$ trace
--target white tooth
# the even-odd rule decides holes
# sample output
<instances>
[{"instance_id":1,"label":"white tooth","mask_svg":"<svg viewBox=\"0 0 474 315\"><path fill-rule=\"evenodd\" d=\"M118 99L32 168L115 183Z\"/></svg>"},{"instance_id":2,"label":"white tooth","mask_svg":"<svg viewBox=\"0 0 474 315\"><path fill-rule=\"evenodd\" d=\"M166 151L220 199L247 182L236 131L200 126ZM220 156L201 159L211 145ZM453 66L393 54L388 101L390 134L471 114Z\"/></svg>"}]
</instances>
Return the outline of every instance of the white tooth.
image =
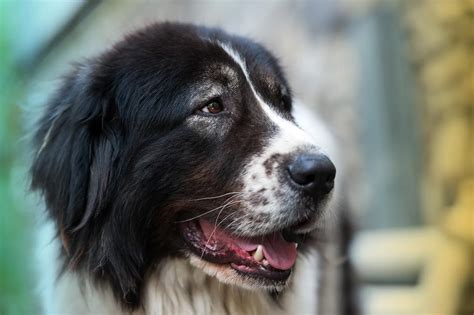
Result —
<instances>
[{"instance_id":1,"label":"white tooth","mask_svg":"<svg viewBox=\"0 0 474 315\"><path fill-rule=\"evenodd\" d=\"M295 248L298 248L298 243L294 243Z\"/></svg>"},{"instance_id":2,"label":"white tooth","mask_svg":"<svg viewBox=\"0 0 474 315\"><path fill-rule=\"evenodd\" d=\"M253 255L253 258L257 261L261 261L264 257L263 251L263 247L260 245L258 245L256 250Z\"/></svg>"},{"instance_id":3,"label":"white tooth","mask_svg":"<svg viewBox=\"0 0 474 315\"><path fill-rule=\"evenodd\" d=\"M262 262L264 266L268 266L269 264L269 262L265 259L264 258Z\"/></svg>"}]
</instances>

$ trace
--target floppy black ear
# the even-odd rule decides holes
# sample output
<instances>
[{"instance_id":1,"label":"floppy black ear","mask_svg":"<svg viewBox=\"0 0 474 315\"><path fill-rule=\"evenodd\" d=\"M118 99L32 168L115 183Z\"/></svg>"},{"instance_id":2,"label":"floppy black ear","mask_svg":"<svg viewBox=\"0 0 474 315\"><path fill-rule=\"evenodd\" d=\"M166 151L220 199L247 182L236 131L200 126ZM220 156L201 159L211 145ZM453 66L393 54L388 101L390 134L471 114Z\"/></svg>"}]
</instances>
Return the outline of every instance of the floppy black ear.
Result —
<instances>
[{"instance_id":1,"label":"floppy black ear","mask_svg":"<svg viewBox=\"0 0 474 315\"><path fill-rule=\"evenodd\" d=\"M109 184L113 175L111 166L116 156L118 141L117 128L112 124L117 123L115 106L108 90L109 85L106 77L93 77L93 72L85 67L78 66L74 72L66 79L64 84L49 104L39 124L35 139L36 155L31 169L32 177L32 188L43 192L49 213L56 221L63 237L63 242L67 243L70 235L85 225L92 218L98 215L107 202L109 190L105 189Z\"/></svg>"},{"instance_id":2,"label":"floppy black ear","mask_svg":"<svg viewBox=\"0 0 474 315\"><path fill-rule=\"evenodd\" d=\"M112 85L107 74L108 67L92 68L78 67L64 82L62 87L48 105L40 122L34 139L36 151L31 171L32 179L32 189L42 192L50 216L56 223L63 247L64 268L85 270L96 280L106 280L125 307L137 306L139 302L139 292L144 271L143 247L145 246L144 235L145 226L132 226L130 216L134 213L128 209L116 215L110 215L114 208L114 197L120 185L119 176L113 172L120 169L119 153L123 145L123 128L114 95L110 90ZM123 203L116 207L120 210L125 207Z\"/></svg>"}]
</instances>

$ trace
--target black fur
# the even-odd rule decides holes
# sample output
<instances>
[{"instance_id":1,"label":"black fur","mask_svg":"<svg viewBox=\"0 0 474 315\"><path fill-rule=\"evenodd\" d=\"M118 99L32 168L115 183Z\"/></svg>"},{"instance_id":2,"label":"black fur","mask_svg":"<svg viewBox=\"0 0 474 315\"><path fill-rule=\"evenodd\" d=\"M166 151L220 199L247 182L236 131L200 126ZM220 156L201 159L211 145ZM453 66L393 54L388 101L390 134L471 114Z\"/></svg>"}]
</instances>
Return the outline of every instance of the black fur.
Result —
<instances>
[{"instance_id":1,"label":"black fur","mask_svg":"<svg viewBox=\"0 0 474 315\"><path fill-rule=\"evenodd\" d=\"M165 257L182 255L184 246L174 223L179 217L201 212L214 207L219 200L213 200L190 203L185 201L195 198L218 195L238 189L240 184L235 179L242 166L267 140L273 129L257 105L244 79L239 81L238 86L232 86L225 74L216 69L216 65L230 65L242 79L243 75L232 59L213 40L230 43L246 60L252 79L264 98L285 116L290 117L291 99L289 88L275 59L261 46L247 39L228 35L218 30L183 24L165 23L152 25L129 36L101 55L76 65L46 108L35 137L36 156L32 168L32 188L43 193L50 217L55 221L63 246L64 268L91 274L98 283L106 283L111 286L118 300L128 309L136 309L140 304L140 293L145 275ZM220 85L225 92L217 97L234 114L222 113L218 118L220 128L231 129L224 136L219 133L204 134L186 124L186 120L210 100L201 98L198 93L209 81Z\"/></svg>"}]
</instances>

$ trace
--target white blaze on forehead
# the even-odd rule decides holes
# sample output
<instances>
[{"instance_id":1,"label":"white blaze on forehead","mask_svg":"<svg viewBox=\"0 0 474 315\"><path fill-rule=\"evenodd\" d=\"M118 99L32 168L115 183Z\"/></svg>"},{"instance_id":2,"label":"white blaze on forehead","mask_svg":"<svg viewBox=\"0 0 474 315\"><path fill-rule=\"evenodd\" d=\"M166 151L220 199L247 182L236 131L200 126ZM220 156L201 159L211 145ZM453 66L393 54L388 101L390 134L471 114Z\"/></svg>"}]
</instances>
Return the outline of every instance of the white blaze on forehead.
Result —
<instances>
[{"instance_id":1,"label":"white blaze on forehead","mask_svg":"<svg viewBox=\"0 0 474 315\"><path fill-rule=\"evenodd\" d=\"M252 91L254 96L268 117L279 129L270 144L268 148L272 147L276 149L275 153L285 154L290 152L296 148L305 145L314 145L314 142L309 135L292 122L282 117L265 102L256 90L251 80L245 61L240 55L240 54L227 44L219 42L218 43L227 53L240 67Z\"/></svg>"}]
</instances>

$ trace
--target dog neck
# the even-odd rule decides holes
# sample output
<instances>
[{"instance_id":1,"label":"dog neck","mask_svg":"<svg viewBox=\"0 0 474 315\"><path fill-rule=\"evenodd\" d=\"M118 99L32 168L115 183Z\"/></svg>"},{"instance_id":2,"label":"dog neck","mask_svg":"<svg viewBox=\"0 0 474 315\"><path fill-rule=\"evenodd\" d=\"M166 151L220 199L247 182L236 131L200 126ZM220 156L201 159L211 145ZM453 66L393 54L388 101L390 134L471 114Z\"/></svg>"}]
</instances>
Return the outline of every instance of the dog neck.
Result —
<instances>
[{"instance_id":1,"label":"dog neck","mask_svg":"<svg viewBox=\"0 0 474 315\"><path fill-rule=\"evenodd\" d=\"M158 272L149 277L149 281L145 287L145 298L144 309L146 314L253 314L284 313L283 306L273 299L268 292L250 290L222 283L214 277L209 276L199 269L191 265L186 259L170 259L161 265Z\"/></svg>"}]
</instances>

